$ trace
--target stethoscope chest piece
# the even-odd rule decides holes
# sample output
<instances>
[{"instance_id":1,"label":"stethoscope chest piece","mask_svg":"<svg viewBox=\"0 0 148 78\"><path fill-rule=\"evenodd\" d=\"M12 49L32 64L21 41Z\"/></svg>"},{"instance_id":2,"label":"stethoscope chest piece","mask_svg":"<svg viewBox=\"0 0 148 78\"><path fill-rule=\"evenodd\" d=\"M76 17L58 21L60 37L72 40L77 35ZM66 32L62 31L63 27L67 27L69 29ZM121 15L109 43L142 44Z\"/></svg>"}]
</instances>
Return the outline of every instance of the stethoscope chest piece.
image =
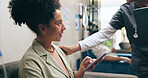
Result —
<instances>
[{"instance_id":1,"label":"stethoscope chest piece","mask_svg":"<svg viewBox=\"0 0 148 78\"><path fill-rule=\"evenodd\" d=\"M137 27L138 26L133 27L135 28L135 32L133 36L134 38L138 38Z\"/></svg>"}]
</instances>

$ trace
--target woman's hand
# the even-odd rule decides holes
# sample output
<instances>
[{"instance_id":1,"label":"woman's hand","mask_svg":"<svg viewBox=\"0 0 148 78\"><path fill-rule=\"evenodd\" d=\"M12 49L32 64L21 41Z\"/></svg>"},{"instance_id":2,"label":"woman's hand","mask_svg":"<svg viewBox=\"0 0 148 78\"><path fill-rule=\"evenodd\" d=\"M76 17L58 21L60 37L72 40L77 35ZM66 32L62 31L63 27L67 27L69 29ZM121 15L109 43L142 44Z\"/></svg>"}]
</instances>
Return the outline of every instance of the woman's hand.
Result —
<instances>
[{"instance_id":1,"label":"woman's hand","mask_svg":"<svg viewBox=\"0 0 148 78\"><path fill-rule=\"evenodd\" d=\"M92 59L92 58L87 56L87 57L84 58L80 65L80 69L83 70L89 65L95 61L97 59ZM92 65L94 66L86 71L92 71L95 67L97 64L96 65Z\"/></svg>"},{"instance_id":2,"label":"woman's hand","mask_svg":"<svg viewBox=\"0 0 148 78\"><path fill-rule=\"evenodd\" d=\"M84 70L89 64L93 63L96 59L93 59L87 56L87 57L84 58L80 65L80 67L78 71L75 76L75 78L83 78L84 73L85 71ZM95 67L97 64L95 65L91 68L86 71L92 71Z\"/></svg>"}]
</instances>

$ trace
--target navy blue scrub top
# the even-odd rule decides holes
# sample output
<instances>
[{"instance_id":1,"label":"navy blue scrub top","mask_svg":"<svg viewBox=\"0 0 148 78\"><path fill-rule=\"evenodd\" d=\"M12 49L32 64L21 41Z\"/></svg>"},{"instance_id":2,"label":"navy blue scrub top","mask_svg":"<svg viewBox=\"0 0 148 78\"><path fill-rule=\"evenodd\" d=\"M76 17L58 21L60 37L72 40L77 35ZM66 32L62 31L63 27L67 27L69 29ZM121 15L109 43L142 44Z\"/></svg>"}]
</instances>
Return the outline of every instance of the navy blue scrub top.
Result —
<instances>
[{"instance_id":1,"label":"navy blue scrub top","mask_svg":"<svg viewBox=\"0 0 148 78\"><path fill-rule=\"evenodd\" d=\"M127 32L127 36L131 45L132 51L132 66L133 66L135 70L140 71L148 71L148 39L145 39L141 37L135 38L133 36L135 32L135 29L133 27L132 20L136 20L133 17L133 10L139 7L133 2L129 3L126 3L120 6L120 8L113 17L109 23L110 25L116 29L121 29L122 27L126 27L125 28ZM140 33L139 31L138 33Z\"/></svg>"}]
</instances>

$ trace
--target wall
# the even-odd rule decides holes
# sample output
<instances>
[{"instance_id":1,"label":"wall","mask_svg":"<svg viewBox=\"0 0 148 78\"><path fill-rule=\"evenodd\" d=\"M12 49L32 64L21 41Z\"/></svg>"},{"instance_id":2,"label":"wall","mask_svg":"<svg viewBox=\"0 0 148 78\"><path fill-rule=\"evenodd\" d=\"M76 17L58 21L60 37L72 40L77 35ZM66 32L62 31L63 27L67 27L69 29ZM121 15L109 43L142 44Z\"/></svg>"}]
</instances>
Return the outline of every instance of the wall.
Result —
<instances>
[{"instance_id":1,"label":"wall","mask_svg":"<svg viewBox=\"0 0 148 78\"><path fill-rule=\"evenodd\" d=\"M108 26L108 24L112 17L117 11L120 7L120 6L126 2L126 0L101 0L101 28L106 28L104 27ZM121 30L119 30L114 34L113 39L113 47L117 49L121 48L119 47L119 43L121 42Z\"/></svg>"},{"instance_id":2,"label":"wall","mask_svg":"<svg viewBox=\"0 0 148 78\"><path fill-rule=\"evenodd\" d=\"M22 27L17 26L13 24L15 22L11 19L10 18L10 14L8 8L7 9L8 3L10 1L6 0L1 0L0 3L1 7L0 5L1 9L0 7L0 50L1 50L3 55L3 59L5 63L13 61L20 60L22 56L27 49L31 44L33 39L34 39L35 35L36 34L32 33L33 32L29 30L27 26L23 25Z\"/></svg>"}]
</instances>

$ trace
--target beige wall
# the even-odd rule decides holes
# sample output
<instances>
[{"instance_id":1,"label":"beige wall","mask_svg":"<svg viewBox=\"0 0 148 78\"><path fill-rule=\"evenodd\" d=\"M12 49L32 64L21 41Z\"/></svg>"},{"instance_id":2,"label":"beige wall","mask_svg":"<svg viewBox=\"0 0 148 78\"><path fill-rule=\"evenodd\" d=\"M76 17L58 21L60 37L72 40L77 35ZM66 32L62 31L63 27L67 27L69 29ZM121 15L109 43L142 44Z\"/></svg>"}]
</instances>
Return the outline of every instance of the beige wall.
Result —
<instances>
[{"instance_id":1,"label":"beige wall","mask_svg":"<svg viewBox=\"0 0 148 78\"><path fill-rule=\"evenodd\" d=\"M5 63L13 61L20 60L24 53L31 44L33 39L34 39L36 35L31 31L30 30L27 26L24 25L21 27L18 26L13 24L14 23L12 19L10 19L10 14L8 8L7 8L9 0L0 0L0 50L1 50L3 55L3 59ZM75 31L75 14L78 13L78 8L76 8L76 3L80 1L81 0L61 0L62 6L61 10L63 14L65 10L63 9L65 8L69 9L69 18L70 26L65 32L61 42L55 43L55 44L59 45L63 44L66 45L71 45L77 43L79 39L79 31ZM72 67L75 68L75 63L76 55L74 54L67 57L70 57L70 61L72 61Z\"/></svg>"},{"instance_id":2,"label":"beige wall","mask_svg":"<svg viewBox=\"0 0 148 78\"><path fill-rule=\"evenodd\" d=\"M78 14L79 13L79 9L77 5L76 7L76 4L81 2L83 0L61 0L62 5L62 9L61 10L64 15L65 13L65 9L69 9L69 11L70 11L68 15L69 15L70 19L70 27L68 28L67 29L64 33L64 36L61 41L60 44L72 45L78 42L80 38L79 35L79 34L81 31L81 29L79 33L79 31L75 31L75 14ZM76 60L79 56L80 58L80 52L78 52L74 54L68 56L69 58L70 64L71 62L71 66L75 71L76 65Z\"/></svg>"},{"instance_id":3,"label":"beige wall","mask_svg":"<svg viewBox=\"0 0 148 78\"><path fill-rule=\"evenodd\" d=\"M22 56L27 49L31 44L33 39L36 36L27 28L28 27L23 25L22 27L17 26L12 23L14 23L12 19L10 19L10 16L8 8L7 9L8 3L10 1L6 0L1 0L0 3L1 8L0 9L0 50L1 50L3 55L3 59L5 63L13 61L20 60Z\"/></svg>"},{"instance_id":4,"label":"beige wall","mask_svg":"<svg viewBox=\"0 0 148 78\"><path fill-rule=\"evenodd\" d=\"M117 11L120 7L120 6L126 2L126 0L101 0L101 28L103 28L107 27L109 22L113 16ZM113 39L113 47L117 49L121 49L119 48L119 44L121 41L121 30L116 30L118 31L114 34Z\"/></svg>"}]
</instances>

